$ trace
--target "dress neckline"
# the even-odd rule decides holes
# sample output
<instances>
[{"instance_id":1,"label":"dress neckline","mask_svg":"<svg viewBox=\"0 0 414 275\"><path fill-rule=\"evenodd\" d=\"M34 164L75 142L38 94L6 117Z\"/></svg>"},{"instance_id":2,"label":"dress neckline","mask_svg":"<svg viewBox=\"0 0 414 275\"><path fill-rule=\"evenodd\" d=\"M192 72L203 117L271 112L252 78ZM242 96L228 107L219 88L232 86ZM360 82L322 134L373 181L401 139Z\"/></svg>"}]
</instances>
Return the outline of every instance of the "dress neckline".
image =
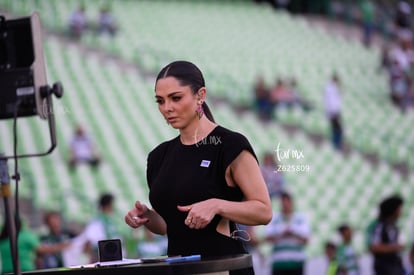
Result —
<instances>
[{"instance_id":1,"label":"dress neckline","mask_svg":"<svg viewBox=\"0 0 414 275\"><path fill-rule=\"evenodd\" d=\"M206 136L202 138L191 144L185 144L181 141L180 134L177 138L180 145L180 146L189 148L194 146L198 146L204 144L208 141L208 137L212 135L220 126L218 125L216 125Z\"/></svg>"}]
</instances>

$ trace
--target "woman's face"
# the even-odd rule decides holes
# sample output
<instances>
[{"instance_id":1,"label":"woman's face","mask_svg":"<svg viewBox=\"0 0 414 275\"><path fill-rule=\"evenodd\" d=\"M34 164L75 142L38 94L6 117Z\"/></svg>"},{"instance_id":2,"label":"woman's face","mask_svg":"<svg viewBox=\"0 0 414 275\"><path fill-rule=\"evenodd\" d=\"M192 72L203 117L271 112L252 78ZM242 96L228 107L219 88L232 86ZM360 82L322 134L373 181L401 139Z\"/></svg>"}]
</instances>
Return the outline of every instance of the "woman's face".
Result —
<instances>
[{"instance_id":1,"label":"woman's face","mask_svg":"<svg viewBox=\"0 0 414 275\"><path fill-rule=\"evenodd\" d=\"M157 81L155 89L155 95L159 110L168 123L174 128L179 129L184 129L194 121L196 117L196 112L197 105L200 101L197 96L193 94L190 86L182 86L176 78L172 77L166 77Z\"/></svg>"}]
</instances>

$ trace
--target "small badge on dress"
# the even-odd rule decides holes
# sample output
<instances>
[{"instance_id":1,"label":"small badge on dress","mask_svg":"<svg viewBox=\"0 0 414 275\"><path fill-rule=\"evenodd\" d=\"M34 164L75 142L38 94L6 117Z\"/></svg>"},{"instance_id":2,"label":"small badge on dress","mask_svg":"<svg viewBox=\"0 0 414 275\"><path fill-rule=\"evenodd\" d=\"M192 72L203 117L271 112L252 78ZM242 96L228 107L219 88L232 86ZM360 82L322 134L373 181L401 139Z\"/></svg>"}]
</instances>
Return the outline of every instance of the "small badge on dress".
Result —
<instances>
[{"instance_id":1,"label":"small badge on dress","mask_svg":"<svg viewBox=\"0 0 414 275\"><path fill-rule=\"evenodd\" d=\"M206 160L202 160L200 166L203 167L209 167L209 166L211 162L212 161Z\"/></svg>"}]
</instances>

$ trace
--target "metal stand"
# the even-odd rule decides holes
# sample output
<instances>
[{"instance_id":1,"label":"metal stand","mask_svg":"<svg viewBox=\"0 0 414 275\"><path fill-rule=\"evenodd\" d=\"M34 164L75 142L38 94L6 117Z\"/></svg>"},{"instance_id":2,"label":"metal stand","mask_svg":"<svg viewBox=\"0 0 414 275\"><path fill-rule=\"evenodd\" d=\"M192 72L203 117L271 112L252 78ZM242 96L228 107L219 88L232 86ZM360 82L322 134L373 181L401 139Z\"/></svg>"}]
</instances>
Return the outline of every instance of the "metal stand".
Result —
<instances>
[{"instance_id":1,"label":"metal stand","mask_svg":"<svg viewBox=\"0 0 414 275\"><path fill-rule=\"evenodd\" d=\"M12 156L2 156L3 159L14 159L19 158L38 157L45 156L51 153L55 149L57 145L56 132L55 122L52 99L51 95L54 94L57 98L61 98L63 94L63 88L60 82L55 82L53 87L45 86L41 87L41 93L42 97L46 99L46 103L44 107L47 114L47 118L49 126L49 129L51 144L49 148L46 152L41 153L37 153L23 154L15 156L11 155Z\"/></svg>"},{"instance_id":2,"label":"metal stand","mask_svg":"<svg viewBox=\"0 0 414 275\"><path fill-rule=\"evenodd\" d=\"M8 171L7 160L4 156L4 154L0 154L0 172L1 192L1 196L3 197L5 209L5 226L7 226L8 234L10 242L10 246L13 260L13 267L16 274L21 274L20 259L17 254L17 236L16 225L13 219L14 216L11 205L11 196L10 179Z\"/></svg>"},{"instance_id":3,"label":"metal stand","mask_svg":"<svg viewBox=\"0 0 414 275\"><path fill-rule=\"evenodd\" d=\"M35 157L41 157L50 154L55 148L57 144L55 124L52 100L52 93L59 99L63 94L63 89L61 84L57 81L52 87L46 86L41 87L40 93L42 98L46 100L46 104L45 105L49 127L51 143L50 147L46 152L40 153L27 154L8 156L6 156L0 152L0 169L1 195L4 199L5 213L5 222L7 227L10 244L12 258L13 262L14 274L20 275L21 273L20 259L18 253L18 241L15 221L20 222L12 217L19 217L19 213L16 212L14 216L13 213L10 200L11 197L10 178L8 171L7 160L12 157L16 162L18 158ZM20 175L16 175L18 181Z\"/></svg>"},{"instance_id":4,"label":"metal stand","mask_svg":"<svg viewBox=\"0 0 414 275\"><path fill-rule=\"evenodd\" d=\"M52 101L52 94L59 98L63 95L63 87L58 81L51 87L47 85L42 42L42 31L39 13L34 12L30 17L10 20L6 20L4 16L0 16L0 49L0 85L6 92L7 96L1 97L1 103L6 105L0 107L1 112L5 106L6 112L0 114L0 119L14 118L13 132L14 138L14 151L12 157L0 153L0 168L1 196L4 200L5 210L5 224L10 242L11 253L13 264L14 274L21 275L20 261L18 253L18 232L20 224L18 201L18 184L16 188L15 209L12 209L10 201L11 197L10 179L6 160L13 158L15 162L15 179L17 184L20 179L18 172L18 159L28 157L38 157L50 154L57 145L55 125ZM47 119L49 126L51 145L49 149L43 153L17 154L17 120L19 116L37 115L43 119ZM26 49L25 44L31 45L33 49ZM11 104L15 104L14 112L10 109ZM33 83L33 88L27 86ZM12 72L14 78L10 78ZM32 44L27 42L31 40Z\"/></svg>"}]
</instances>

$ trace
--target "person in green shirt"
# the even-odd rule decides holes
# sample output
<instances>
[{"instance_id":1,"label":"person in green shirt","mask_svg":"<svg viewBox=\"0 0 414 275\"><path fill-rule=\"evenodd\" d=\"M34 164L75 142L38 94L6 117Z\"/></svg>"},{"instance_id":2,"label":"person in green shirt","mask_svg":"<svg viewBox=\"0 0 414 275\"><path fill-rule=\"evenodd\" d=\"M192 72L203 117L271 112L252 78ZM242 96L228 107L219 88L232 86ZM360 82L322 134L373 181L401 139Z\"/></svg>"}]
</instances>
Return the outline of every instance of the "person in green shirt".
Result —
<instances>
[{"instance_id":1,"label":"person in green shirt","mask_svg":"<svg viewBox=\"0 0 414 275\"><path fill-rule=\"evenodd\" d=\"M39 245L39 240L37 236L31 232L27 228L23 228L19 233L18 238L18 247L20 259L21 270L24 271L34 270L35 268L34 262L35 264L36 249ZM13 272L13 267L12 258L8 234L6 236L3 232L8 231L3 229L0 239L0 248L2 268L3 273Z\"/></svg>"},{"instance_id":2,"label":"person in green shirt","mask_svg":"<svg viewBox=\"0 0 414 275\"><path fill-rule=\"evenodd\" d=\"M35 262L36 254L53 253L60 252L69 245L68 243L50 244L41 244L38 236L33 232L26 226L22 225L22 224L19 218L16 224L16 232L18 232L18 238L17 243L19 255L20 265L21 271L29 271L35 269ZM2 265L1 272L4 273L10 273L14 271L13 268L12 254L10 248L9 231L6 223L4 223L2 230L0 234L0 243L1 265Z\"/></svg>"},{"instance_id":3,"label":"person in green shirt","mask_svg":"<svg viewBox=\"0 0 414 275\"><path fill-rule=\"evenodd\" d=\"M68 242L72 240L76 236L75 232L72 232L63 226L63 221L61 216L59 212L53 211L49 211L45 213L44 222L47 227L48 231L40 236L40 242L43 244L55 244L59 243ZM61 252L56 253L45 253L39 257L38 261L38 265L41 269L52 268L65 267L65 261L63 256Z\"/></svg>"},{"instance_id":4,"label":"person in green shirt","mask_svg":"<svg viewBox=\"0 0 414 275\"><path fill-rule=\"evenodd\" d=\"M327 264L326 275L337 275L338 273L338 263L336 259L336 246L333 242L327 241L325 244L325 255L327 260Z\"/></svg>"},{"instance_id":5,"label":"person in green shirt","mask_svg":"<svg viewBox=\"0 0 414 275\"><path fill-rule=\"evenodd\" d=\"M99 261L99 254L98 245L99 241L103 240L116 239L123 239L115 220L115 196L111 193L106 192L100 195L98 199L98 212L96 216L87 224L80 236L84 241L84 251L89 257L89 262L94 263ZM125 249L126 248L122 247L123 255L125 254Z\"/></svg>"},{"instance_id":6,"label":"person in green shirt","mask_svg":"<svg viewBox=\"0 0 414 275\"><path fill-rule=\"evenodd\" d=\"M372 35L374 30L375 18L375 7L372 1L370 0L361 0L360 3L361 18L362 22L363 32L363 41L364 45L368 47L371 45L372 39Z\"/></svg>"},{"instance_id":7,"label":"person in green shirt","mask_svg":"<svg viewBox=\"0 0 414 275\"><path fill-rule=\"evenodd\" d=\"M274 275L303 275L305 271L306 254L305 249L311 234L311 228L310 223L305 214L295 210L292 196L288 192L283 192L280 196L280 213L275 213L270 223L266 226L265 230L266 240L270 242L273 248L271 257L272 273Z\"/></svg>"},{"instance_id":8,"label":"person in green shirt","mask_svg":"<svg viewBox=\"0 0 414 275\"><path fill-rule=\"evenodd\" d=\"M344 274L351 275L358 275L360 274L359 270L358 257L352 245L352 231L351 227L347 224L343 224L338 227L338 231L342 239L342 243L337 247L336 258L338 262L338 266L340 271Z\"/></svg>"}]
</instances>

